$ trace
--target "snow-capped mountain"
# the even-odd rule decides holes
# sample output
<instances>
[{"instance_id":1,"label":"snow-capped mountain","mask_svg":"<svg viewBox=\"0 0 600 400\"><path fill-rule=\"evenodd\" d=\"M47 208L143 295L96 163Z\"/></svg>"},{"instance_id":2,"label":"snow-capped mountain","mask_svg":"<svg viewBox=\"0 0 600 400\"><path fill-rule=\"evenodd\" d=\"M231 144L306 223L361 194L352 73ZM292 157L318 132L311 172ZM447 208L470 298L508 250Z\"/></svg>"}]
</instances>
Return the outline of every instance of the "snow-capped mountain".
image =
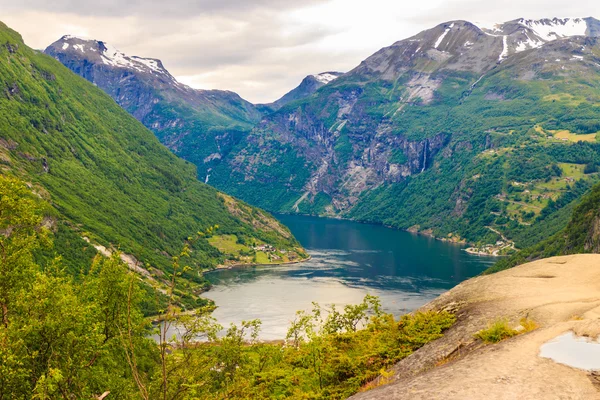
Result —
<instances>
[{"instance_id":1,"label":"snow-capped mountain","mask_svg":"<svg viewBox=\"0 0 600 400\"><path fill-rule=\"evenodd\" d=\"M534 48L538 48L546 43L557 40L578 36L586 36L591 37L600 36L600 21L593 18L558 18L534 20L521 18L501 24L496 24L491 27L479 26L482 31L493 36L500 36L505 38L507 46L505 48L506 55L520 52Z\"/></svg>"},{"instance_id":2,"label":"snow-capped mountain","mask_svg":"<svg viewBox=\"0 0 600 400\"><path fill-rule=\"evenodd\" d=\"M325 85L331 82L339 77L343 73L335 72L326 72L316 75L311 75L311 77L315 78L317 81Z\"/></svg>"},{"instance_id":3,"label":"snow-capped mountain","mask_svg":"<svg viewBox=\"0 0 600 400\"><path fill-rule=\"evenodd\" d=\"M96 40L89 40L70 35L66 35L47 48L46 52L58 58L68 56L85 59L91 63L95 63L118 68L127 69L141 73L156 74L170 81L175 82L175 78L166 70L160 60L127 55L105 42Z\"/></svg>"},{"instance_id":4,"label":"snow-capped mountain","mask_svg":"<svg viewBox=\"0 0 600 400\"><path fill-rule=\"evenodd\" d=\"M67 35L50 45L45 52L58 60L73 71L95 84L106 92L120 105L155 133L162 142L179 154L192 150L196 157L206 157L232 146L239 140L240 132L251 129L263 115L256 107L233 92L217 90L197 90L180 83L167 71L160 60L127 55L105 42L97 40L89 40ZM196 151L196 145L200 150Z\"/></svg>"},{"instance_id":5,"label":"snow-capped mountain","mask_svg":"<svg viewBox=\"0 0 600 400\"><path fill-rule=\"evenodd\" d=\"M287 93L279 99L272 103L263 105L267 109L271 111L277 110L291 102L305 98L315 93L317 90L333 81L344 74L342 72L325 72L318 74L306 76L297 87Z\"/></svg>"},{"instance_id":6,"label":"snow-capped mountain","mask_svg":"<svg viewBox=\"0 0 600 400\"><path fill-rule=\"evenodd\" d=\"M281 212L322 213L355 217L417 230L450 226L465 235L485 235L486 227L475 222L479 215L464 216L472 199L502 196L498 175L488 181L478 179L489 171L502 176L502 167L490 164L490 171L482 167L489 160L479 154L494 146L515 148L506 157L508 164L518 164L531 155L519 153L517 142L536 136L528 145L538 146L536 139L552 141L552 133L562 129L572 132L592 134L600 130L599 111L591 108L599 99L600 61L600 22L592 18L516 20L490 26L460 20L446 22L377 51L349 72L328 83L325 90L318 90L304 101L292 103L266 116L241 145L219 164L224 175L214 174L214 184L245 200ZM547 154L550 147L535 148L535 162L550 169L549 160L563 160ZM277 200L256 196L266 189L280 195ZM523 164L519 173L531 168Z\"/></svg>"},{"instance_id":7,"label":"snow-capped mountain","mask_svg":"<svg viewBox=\"0 0 600 400\"><path fill-rule=\"evenodd\" d=\"M448 69L481 72L487 71L510 56L534 48L539 48L545 44L553 41L580 36L595 37L600 36L600 21L593 18L556 18L536 20L520 19L490 26L464 21L452 21L444 23L406 39L396 42L392 46L384 48L367 59L351 73L370 73L386 79L394 79L404 71L411 69L431 70L443 66Z\"/></svg>"}]
</instances>

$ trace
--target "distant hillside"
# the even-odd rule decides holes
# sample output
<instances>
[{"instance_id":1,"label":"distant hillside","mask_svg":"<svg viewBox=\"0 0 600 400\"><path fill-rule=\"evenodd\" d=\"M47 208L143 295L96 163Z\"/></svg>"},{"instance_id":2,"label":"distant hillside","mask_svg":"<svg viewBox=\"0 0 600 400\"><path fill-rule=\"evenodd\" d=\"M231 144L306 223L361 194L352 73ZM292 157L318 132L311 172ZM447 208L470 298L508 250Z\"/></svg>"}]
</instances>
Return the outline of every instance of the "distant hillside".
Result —
<instances>
[{"instance_id":1,"label":"distant hillside","mask_svg":"<svg viewBox=\"0 0 600 400\"><path fill-rule=\"evenodd\" d=\"M36 192L51 203L58 212L58 219L67 222L70 231L76 231L81 246L83 236L97 245L120 250L132 256L128 259L133 263L139 260L138 268L144 277L160 282L162 271L170 269L171 257L179 252L187 238L216 225L220 235L229 234L241 241L268 243L279 248L293 250L299 246L289 231L270 216L197 181L195 166L176 157L156 139L152 133L120 107L107 95L90 83L74 74L57 61L26 46L19 35L4 25L0 25L0 118L0 156L2 173L17 176L29 182ZM194 297L207 284L200 271L226 261L227 256L203 238L194 245L191 255L192 269L184 274L190 285L180 295ZM56 240L64 245L62 251L70 251L68 242Z\"/></svg>"},{"instance_id":2,"label":"distant hillside","mask_svg":"<svg viewBox=\"0 0 600 400\"><path fill-rule=\"evenodd\" d=\"M587 253L600 253L600 183L582 198L573 211L570 220L565 228L551 237L521 251L510 257L501 260L489 269L486 273L496 272L539 259L563 255Z\"/></svg>"}]
</instances>

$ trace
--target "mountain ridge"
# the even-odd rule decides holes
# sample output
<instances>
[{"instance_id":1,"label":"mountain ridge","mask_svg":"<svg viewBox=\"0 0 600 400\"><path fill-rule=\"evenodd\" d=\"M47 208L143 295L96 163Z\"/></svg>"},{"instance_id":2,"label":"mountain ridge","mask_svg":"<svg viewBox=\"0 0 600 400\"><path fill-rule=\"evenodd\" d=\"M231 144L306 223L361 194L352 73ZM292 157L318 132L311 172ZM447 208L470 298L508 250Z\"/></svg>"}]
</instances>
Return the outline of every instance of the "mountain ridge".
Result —
<instances>
[{"instance_id":1,"label":"mountain ridge","mask_svg":"<svg viewBox=\"0 0 600 400\"><path fill-rule=\"evenodd\" d=\"M417 231L455 241L494 243L502 239L495 231L523 244L542 233L534 231L548 218L556 218L566 225L566 213L555 206L582 194L565 183L574 168L581 172L584 164L597 162L596 141L586 138L584 157L571 156L571 142L600 130L594 116L596 62L600 21L590 17L570 19L514 20L488 27L461 20L445 22L377 51L354 68L309 94L264 112L252 129L245 129L228 145L205 150L207 142L199 136L196 145L174 151L198 166L199 176L218 188L271 211L339 216ZM527 186L527 201L518 201L517 185L522 179ZM594 174L581 174L582 188L597 180ZM545 178L557 183L551 192L542 185ZM523 166L522 158L532 165Z\"/></svg>"}]
</instances>

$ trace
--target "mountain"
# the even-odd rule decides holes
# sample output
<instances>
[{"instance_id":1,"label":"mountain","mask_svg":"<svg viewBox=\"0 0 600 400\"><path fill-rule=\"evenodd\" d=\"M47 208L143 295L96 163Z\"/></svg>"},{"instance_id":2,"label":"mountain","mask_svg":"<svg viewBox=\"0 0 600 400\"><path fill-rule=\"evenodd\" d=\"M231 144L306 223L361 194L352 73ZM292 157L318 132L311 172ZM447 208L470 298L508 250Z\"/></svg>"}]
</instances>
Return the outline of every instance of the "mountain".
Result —
<instances>
[{"instance_id":1,"label":"mountain","mask_svg":"<svg viewBox=\"0 0 600 400\"><path fill-rule=\"evenodd\" d=\"M587 19L517 20L487 28L465 21L451 21L422 32L379 51L308 98L291 103L264 118L233 152L212 166L211 183L222 190L273 211L341 216L421 232L455 241L491 243L506 241L525 247L541 237L555 233L569 221L566 207L599 179L594 173L584 174L585 165L600 162L595 133L600 131L599 108L599 20Z\"/></svg>"},{"instance_id":2,"label":"mountain","mask_svg":"<svg viewBox=\"0 0 600 400\"><path fill-rule=\"evenodd\" d=\"M202 276L202 270L227 262L228 257L240 260L241 255L228 254L218 241L237 241L243 249L243 243L267 243L302 257L302 251L290 232L269 215L197 181L195 166L174 156L154 135L98 88L70 71L54 59L27 47L19 34L0 24L0 111L0 155L2 174L13 175L25 180L34 191L53 206L54 212L48 215L48 222L57 232L58 255L89 247L89 242L104 254L119 248L124 254L124 259L152 286L161 286L164 272L171 269L172 256L178 255L187 239L218 225L217 231L204 236L192 245L189 263L191 270L185 272L177 293L187 305L197 305L197 296L208 283Z\"/></svg>"},{"instance_id":3,"label":"mountain","mask_svg":"<svg viewBox=\"0 0 600 400\"><path fill-rule=\"evenodd\" d=\"M270 211L335 216L383 224L451 240L477 243L480 251L494 253L510 251L514 247L525 248L563 229L577 200L599 179L592 166L600 162L596 133L600 131L598 78L600 22L593 18L519 19L490 26L464 21L449 21L381 49L346 74L325 73L330 76L325 86L315 77L307 77L300 86L273 104L255 107L265 114L251 131L242 129L237 136L229 133L213 137L184 133L188 131L176 125L171 131L175 138L182 131L185 145L170 146L175 152L198 166L199 176L224 191ZM87 75L71 65L78 52L61 42L46 50L81 75ZM116 89L122 85L116 76L111 81ZM164 141L160 129L147 124ZM197 123L210 116L194 116ZM108 91L119 102L118 94Z\"/></svg>"},{"instance_id":4,"label":"mountain","mask_svg":"<svg viewBox=\"0 0 600 400\"><path fill-rule=\"evenodd\" d=\"M250 130L263 114L256 107L233 92L216 90L196 90L179 83L164 67L160 60L126 55L103 41L87 40L67 35L50 45L44 52L58 60L74 72L90 81L106 92L121 106L156 134L160 141L179 155L192 162L201 165L206 160L226 154L229 149L240 141L246 131Z\"/></svg>"},{"instance_id":5,"label":"mountain","mask_svg":"<svg viewBox=\"0 0 600 400\"><path fill-rule=\"evenodd\" d=\"M274 111L278 110L287 104L295 101L303 99L315 93L320 88L333 81L344 73L338 72L326 72L315 75L307 75L298 86L283 96L279 99L272 103L261 105L270 111Z\"/></svg>"}]
</instances>

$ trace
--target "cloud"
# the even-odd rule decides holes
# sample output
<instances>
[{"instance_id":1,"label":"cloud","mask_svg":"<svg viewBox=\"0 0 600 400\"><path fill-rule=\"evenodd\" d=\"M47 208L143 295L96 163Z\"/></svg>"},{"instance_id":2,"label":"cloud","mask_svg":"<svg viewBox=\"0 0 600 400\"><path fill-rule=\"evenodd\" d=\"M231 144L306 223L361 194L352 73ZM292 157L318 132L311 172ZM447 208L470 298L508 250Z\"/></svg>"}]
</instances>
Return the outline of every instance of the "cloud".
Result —
<instances>
[{"instance_id":1,"label":"cloud","mask_svg":"<svg viewBox=\"0 0 600 400\"><path fill-rule=\"evenodd\" d=\"M298 8L300 3L296 0L172 0L95 0L91 1L79 0L3 0L0 4L4 10L10 11L21 10L33 10L57 13L66 13L84 16L107 16L118 17L135 16L174 17L185 18L198 15L225 12L238 14L259 9L266 9L280 11ZM304 6L326 2L328 0L302 0Z\"/></svg>"},{"instance_id":2,"label":"cloud","mask_svg":"<svg viewBox=\"0 0 600 400\"><path fill-rule=\"evenodd\" d=\"M368 0L273 0L0 0L1 17L4 22L21 33L31 47L42 49L66 33L106 41L128 54L161 59L170 72L184 82L199 88L233 90L252 102L271 102L296 86L304 76L330 70L347 71L381 48L445 21L457 19L486 22L501 22L521 17L536 18L560 16L600 16L600 3L583 0L543 0L506 0L496 3L483 0Z\"/></svg>"}]
</instances>

